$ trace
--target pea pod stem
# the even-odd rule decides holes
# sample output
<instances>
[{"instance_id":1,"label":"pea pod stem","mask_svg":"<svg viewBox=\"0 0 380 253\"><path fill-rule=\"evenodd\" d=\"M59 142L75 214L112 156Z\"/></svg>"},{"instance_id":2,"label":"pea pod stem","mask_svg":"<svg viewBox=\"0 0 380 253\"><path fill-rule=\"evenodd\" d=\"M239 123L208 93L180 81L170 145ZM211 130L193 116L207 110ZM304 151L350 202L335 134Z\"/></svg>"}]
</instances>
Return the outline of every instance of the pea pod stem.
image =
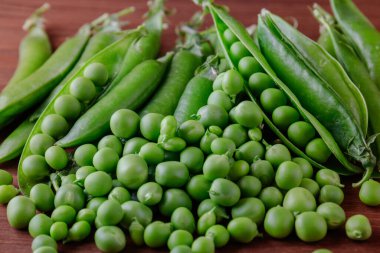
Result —
<instances>
[{"instance_id":1,"label":"pea pod stem","mask_svg":"<svg viewBox=\"0 0 380 253\"><path fill-rule=\"evenodd\" d=\"M44 20L42 17L43 14L50 9L50 4L48 3L44 3L42 6L35 10L35 12L25 21L23 25L23 29L26 31L30 31L32 29L37 26L39 26L39 27L43 25Z\"/></svg>"}]
</instances>

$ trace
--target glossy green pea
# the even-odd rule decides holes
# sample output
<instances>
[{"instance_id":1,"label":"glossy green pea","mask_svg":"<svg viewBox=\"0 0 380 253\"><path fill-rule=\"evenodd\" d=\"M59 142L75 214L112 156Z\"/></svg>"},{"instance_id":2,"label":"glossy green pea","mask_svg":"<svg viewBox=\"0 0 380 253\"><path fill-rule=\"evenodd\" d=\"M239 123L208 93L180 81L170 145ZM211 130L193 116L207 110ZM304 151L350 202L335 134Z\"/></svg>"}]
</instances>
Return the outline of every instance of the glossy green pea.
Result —
<instances>
[{"instance_id":1,"label":"glossy green pea","mask_svg":"<svg viewBox=\"0 0 380 253\"><path fill-rule=\"evenodd\" d=\"M223 133L222 127L221 129L219 126L213 125L209 127L208 130L210 132L215 134L219 137L221 137Z\"/></svg>"},{"instance_id":2,"label":"glossy green pea","mask_svg":"<svg viewBox=\"0 0 380 253\"><path fill-rule=\"evenodd\" d=\"M98 171L94 168L96 167L90 166L85 166L78 168L78 171L77 169L75 176L77 181L78 180L85 180L86 177L92 173Z\"/></svg>"},{"instance_id":3,"label":"glossy green pea","mask_svg":"<svg viewBox=\"0 0 380 253\"><path fill-rule=\"evenodd\" d=\"M209 211L200 216L197 222L197 234L201 235L205 235L206 231L212 226L216 224L216 216L213 209Z\"/></svg>"},{"instance_id":4,"label":"glossy green pea","mask_svg":"<svg viewBox=\"0 0 380 253\"><path fill-rule=\"evenodd\" d=\"M150 142L145 144L140 148L139 155L146 161L148 165L154 165L160 163L164 161L164 150L157 145L156 143Z\"/></svg>"},{"instance_id":5,"label":"glossy green pea","mask_svg":"<svg viewBox=\"0 0 380 253\"><path fill-rule=\"evenodd\" d=\"M154 182L148 182L139 187L139 188L137 192L137 199L142 203L148 206L152 206L157 204L161 201L163 193L163 189L162 188L158 183Z\"/></svg>"},{"instance_id":6,"label":"glossy green pea","mask_svg":"<svg viewBox=\"0 0 380 253\"><path fill-rule=\"evenodd\" d=\"M257 225L250 219L246 217L239 217L231 220L228 224L227 228L232 238L238 242L247 243L251 242L258 234Z\"/></svg>"},{"instance_id":7,"label":"glossy green pea","mask_svg":"<svg viewBox=\"0 0 380 253\"><path fill-rule=\"evenodd\" d=\"M325 163L331 155L331 152L325 143L321 138L316 138L308 143L306 146L305 151L308 156L316 161L320 163Z\"/></svg>"},{"instance_id":8,"label":"glossy green pea","mask_svg":"<svg viewBox=\"0 0 380 253\"><path fill-rule=\"evenodd\" d=\"M230 170L230 164L227 156L225 155L212 154L207 157L203 166L203 173L206 179L207 179L211 181L217 178L223 178L227 176Z\"/></svg>"},{"instance_id":9,"label":"glossy green pea","mask_svg":"<svg viewBox=\"0 0 380 253\"><path fill-rule=\"evenodd\" d=\"M291 161L286 161L282 163L281 163L278 168L276 172L275 179L276 184L280 189L287 190L291 189L300 185L302 180L303 176L302 170L298 164Z\"/></svg>"},{"instance_id":10,"label":"glossy green pea","mask_svg":"<svg viewBox=\"0 0 380 253\"><path fill-rule=\"evenodd\" d=\"M229 29L226 29L223 33L223 37L224 39L228 45L232 45L234 42L238 41L238 39L234 33Z\"/></svg>"},{"instance_id":11,"label":"glossy green pea","mask_svg":"<svg viewBox=\"0 0 380 253\"><path fill-rule=\"evenodd\" d=\"M250 76L249 79L248 84L249 88L253 93L254 95L259 97L263 91L268 89L271 88L275 88L275 84L273 80L270 77L270 76L265 73L262 73L258 72L260 73L255 73Z\"/></svg>"},{"instance_id":12,"label":"glossy green pea","mask_svg":"<svg viewBox=\"0 0 380 253\"><path fill-rule=\"evenodd\" d=\"M194 241L191 248L191 252L194 253L214 253L215 251L215 246L213 240L210 238L202 236L201 236L194 240Z\"/></svg>"},{"instance_id":13,"label":"glossy green pea","mask_svg":"<svg viewBox=\"0 0 380 253\"><path fill-rule=\"evenodd\" d=\"M242 126L239 124L231 124L224 129L223 134L223 138L226 138L231 140L235 143L236 147L238 147L245 143L248 139L248 135L246 129Z\"/></svg>"},{"instance_id":14,"label":"glossy green pea","mask_svg":"<svg viewBox=\"0 0 380 253\"><path fill-rule=\"evenodd\" d=\"M48 165L55 170L61 170L65 168L67 166L68 162L68 156L66 152L63 148L56 146L52 146L48 148L45 153L45 159Z\"/></svg>"},{"instance_id":15,"label":"glossy green pea","mask_svg":"<svg viewBox=\"0 0 380 253\"><path fill-rule=\"evenodd\" d=\"M242 198L244 199L240 199L238 203L232 207L231 212L232 218L242 217L246 217L249 218L258 225L262 223L264 219L265 215L265 207L263 203L260 199L256 198Z\"/></svg>"},{"instance_id":16,"label":"glossy green pea","mask_svg":"<svg viewBox=\"0 0 380 253\"><path fill-rule=\"evenodd\" d=\"M369 206L376 206L380 205L380 183L371 179L362 184L362 185L359 192L359 197L362 203Z\"/></svg>"},{"instance_id":17,"label":"glossy green pea","mask_svg":"<svg viewBox=\"0 0 380 253\"><path fill-rule=\"evenodd\" d=\"M76 216L76 221L87 221L90 225L94 223L96 216L96 211L95 213L92 209L86 208L79 210L79 211ZM99 208L101 206L100 204Z\"/></svg>"},{"instance_id":18,"label":"glossy green pea","mask_svg":"<svg viewBox=\"0 0 380 253\"><path fill-rule=\"evenodd\" d=\"M196 175L192 177L191 178L189 182L188 182L186 186L186 190L188 193L194 200L201 201L205 199L209 198L209 196L208 192L211 186L211 181L210 181L203 175Z\"/></svg>"},{"instance_id":19,"label":"glossy green pea","mask_svg":"<svg viewBox=\"0 0 380 253\"><path fill-rule=\"evenodd\" d=\"M146 245L152 248L158 248L163 246L166 245L172 230L170 223L164 223L160 221L155 221L147 226L145 229L144 234L144 241Z\"/></svg>"},{"instance_id":20,"label":"glossy green pea","mask_svg":"<svg viewBox=\"0 0 380 253\"><path fill-rule=\"evenodd\" d=\"M89 101L93 99L95 97L96 93L96 89L94 84L90 79L83 77L76 77L78 78L74 79L70 85L70 94L77 98L78 100L83 101Z\"/></svg>"},{"instance_id":21,"label":"glossy green pea","mask_svg":"<svg viewBox=\"0 0 380 253\"><path fill-rule=\"evenodd\" d=\"M261 105L266 112L269 113L273 113L274 110L279 107L287 104L287 98L285 94L282 90L275 88L268 88L261 93L260 97L260 101Z\"/></svg>"},{"instance_id":22,"label":"glossy green pea","mask_svg":"<svg viewBox=\"0 0 380 253\"><path fill-rule=\"evenodd\" d=\"M80 166L92 166L93 164L92 165L93 158L97 150L96 146L92 144L85 144L80 146L75 150L74 155L74 159L76 163Z\"/></svg>"},{"instance_id":23,"label":"glossy green pea","mask_svg":"<svg viewBox=\"0 0 380 253\"><path fill-rule=\"evenodd\" d=\"M174 161L169 161L167 162L163 162L157 165L155 172L155 181L161 185L163 186L170 187L180 187L184 185L188 182L189 178L189 174L188 170L184 164L180 162Z\"/></svg>"},{"instance_id":24,"label":"glossy green pea","mask_svg":"<svg viewBox=\"0 0 380 253\"><path fill-rule=\"evenodd\" d=\"M183 150L180 154L180 162L184 164L188 169L190 173L196 174L201 172L204 162L204 155L201 149L197 147L187 147L187 148Z\"/></svg>"},{"instance_id":25,"label":"glossy green pea","mask_svg":"<svg viewBox=\"0 0 380 253\"><path fill-rule=\"evenodd\" d=\"M184 139L178 137L175 137L168 139L164 142L158 144L166 151L175 152L179 152L186 148L186 143Z\"/></svg>"},{"instance_id":26,"label":"glossy green pea","mask_svg":"<svg viewBox=\"0 0 380 253\"><path fill-rule=\"evenodd\" d=\"M47 235L40 235L35 238L34 238L32 242L31 249L34 251L41 247L48 246L56 250L57 250L57 245L56 241L49 236Z\"/></svg>"},{"instance_id":27,"label":"glossy green pea","mask_svg":"<svg viewBox=\"0 0 380 253\"><path fill-rule=\"evenodd\" d=\"M345 223L346 217L345 213L342 207L341 207L335 203L330 202L326 202L318 206L316 212L322 216L326 221L329 230L330 229L336 229L340 227Z\"/></svg>"},{"instance_id":28,"label":"glossy green pea","mask_svg":"<svg viewBox=\"0 0 380 253\"><path fill-rule=\"evenodd\" d=\"M96 246L98 249L104 252L114 253L122 251L125 247L126 245L126 238L124 233L119 227L113 226L104 226L96 230L94 238Z\"/></svg>"},{"instance_id":29,"label":"glossy green pea","mask_svg":"<svg viewBox=\"0 0 380 253\"><path fill-rule=\"evenodd\" d=\"M230 53L231 57L234 62L239 62L239 60L246 56L250 55L249 51L246 48L240 41L237 41L233 43L230 48Z\"/></svg>"},{"instance_id":30,"label":"glossy green pea","mask_svg":"<svg viewBox=\"0 0 380 253\"><path fill-rule=\"evenodd\" d=\"M211 126L214 125L224 128L228 123L228 114L225 109L219 106L215 105L205 105L198 110L197 115L199 119L199 120L203 125L206 128Z\"/></svg>"},{"instance_id":31,"label":"glossy green pea","mask_svg":"<svg viewBox=\"0 0 380 253\"><path fill-rule=\"evenodd\" d=\"M0 186L3 185L9 185L13 183L13 179L12 174L11 174L8 172L4 170L0 169Z\"/></svg>"},{"instance_id":32,"label":"glossy green pea","mask_svg":"<svg viewBox=\"0 0 380 253\"><path fill-rule=\"evenodd\" d=\"M230 239L230 235L227 229L223 226L219 224L211 226L208 230L207 230L205 235L207 238L211 238L214 242L215 247L218 248L224 247L228 243Z\"/></svg>"},{"instance_id":33,"label":"glossy green pea","mask_svg":"<svg viewBox=\"0 0 380 253\"><path fill-rule=\"evenodd\" d=\"M15 187L12 185L0 185L0 204L6 204L14 197L19 193L19 190Z\"/></svg>"},{"instance_id":34,"label":"glossy green pea","mask_svg":"<svg viewBox=\"0 0 380 253\"><path fill-rule=\"evenodd\" d=\"M366 216L359 214L351 216L346 222L345 227L345 229L347 237L353 240L357 240L361 241L366 240L370 238L372 234L372 228L370 222Z\"/></svg>"},{"instance_id":35,"label":"glossy green pea","mask_svg":"<svg viewBox=\"0 0 380 253\"><path fill-rule=\"evenodd\" d=\"M85 221L76 221L69 230L68 235L66 241L72 241L77 242L82 241L88 237L90 235L91 231L91 227L89 223Z\"/></svg>"},{"instance_id":36,"label":"glossy green pea","mask_svg":"<svg viewBox=\"0 0 380 253\"><path fill-rule=\"evenodd\" d=\"M319 214L315 212L311 211L306 211L296 216L295 226L295 230L297 235L302 241L307 242L313 242L321 240L326 236L327 230L327 225L325 219Z\"/></svg>"},{"instance_id":37,"label":"glossy green pea","mask_svg":"<svg viewBox=\"0 0 380 253\"><path fill-rule=\"evenodd\" d=\"M344 198L344 194L341 188L338 187L333 185L325 185L320 189L319 198L320 199L318 199L320 203L331 202L335 203L339 205L343 202Z\"/></svg>"},{"instance_id":38,"label":"glossy green pea","mask_svg":"<svg viewBox=\"0 0 380 253\"><path fill-rule=\"evenodd\" d=\"M49 246L43 246L39 248L36 250L32 252L34 253L57 253L57 250Z\"/></svg>"},{"instance_id":39,"label":"glossy green pea","mask_svg":"<svg viewBox=\"0 0 380 253\"><path fill-rule=\"evenodd\" d=\"M255 161L251 166L251 171L252 175L259 179L262 184L263 187L271 185L275 178L275 173L272 165L269 161L265 160L257 160L259 161Z\"/></svg>"},{"instance_id":40,"label":"glossy green pea","mask_svg":"<svg viewBox=\"0 0 380 253\"><path fill-rule=\"evenodd\" d=\"M285 238L290 235L293 230L294 225L295 223L294 216L290 211L285 208L281 206L275 206L268 210L268 211L265 216L264 222L264 226L265 232L269 234L271 237L279 239Z\"/></svg>"},{"instance_id":41,"label":"glossy green pea","mask_svg":"<svg viewBox=\"0 0 380 253\"><path fill-rule=\"evenodd\" d=\"M258 159L260 159L264 157L265 150L262 144L256 141L248 141L242 145L236 150L235 154L235 158L239 160L243 160L249 163L251 163Z\"/></svg>"},{"instance_id":42,"label":"glossy green pea","mask_svg":"<svg viewBox=\"0 0 380 253\"><path fill-rule=\"evenodd\" d=\"M211 145L212 141L219 137L215 134L208 131L206 131L206 132L202 138L200 142L200 147L203 152L207 154L211 154L212 153L211 149Z\"/></svg>"},{"instance_id":43,"label":"glossy green pea","mask_svg":"<svg viewBox=\"0 0 380 253\"><path fill-rule=\"evenodd\" d=\"M229 217L224 207L216 204L213 200L209 199L206 199L201 202L200 203L197 209L197 213L198 217L202 216L204 214L209 211L214 210L215 216L216 214L217 222L219 223L224 219L230 218Z\"/></svg>"},{"instance_id":44,"label":"glossy green pea","mask_svg":"<svg viewBox=\"0 0 380 253\"><path fill-rule=\"evenodd\" d=\"M66 134L69 128L69 126L65 118L58 114L50 114L43 118L41 125L41 129L42 133L49 135L54 138L58 139Z\"/></svg>"},{"instance_id":45,"label":"glossy green pea","mask_svg":"<svg viewBox=\"0 0 380 253\"><path fill-rule=\"evenodd\" d=\"M100 220L98 221L105 226L109 226L116 225L123 219L123 211L119 202L115 200L111 199L112 200L107 200L100 205L98 209L96 214L96 218Z\"/></svg>"},{"instance_id":46,"label":"glossy green pea","mask_svg":"<svg viewBox=\"0 0 380 253\"><path fill-rule=\"evenodd\" d=\"M55 240L55 241L59 241L64 239L67 237L68 233L68 227L66 223L62 222L55 222L51 225L50 230L50 234L51 238Z\"/></svg>"},{"instance_id":47,"label":"glossy green pea","mask_svg":"<svg viewBox=\"0 0 380 253\"><path fill-rule=\"evenodd\" d=\"M326 185L332 185L340 187L344 187L344 185L342 185L340 181L340 177L338 173L332 170L328 169L321 169L316 173L315 178L318 184L322 187Z\"/></svg>"},{"instance_id":48,"label":"glossy green pea","mask_svg":"<svg viewBox=\"0 0 380 253\"><path fill-rule=\"evenodd\" d=\"M239 72L243 75L243 77L248 79L252 74L259 72L263 72L263 70L261 66L255 58L251 56L246 56L239 60L238 67Z\"/></svg>"},{"instance_id":49,"label":"glossy green pea","mask_svg":"<svg viewBox=\"0 0 380 253\"><path fill-rule=\"evenodd\" d=\"M222 178L218 178L213 181L209 193L211 199L217 204L223 206L232 206L236 204L239 200L241 195L239 187L236 184L229 180Z\"/></svg>"},{"instance_id":50,"label":"glossy green pea","mask_svg":"<svg viewBox=\"0 0 380 253\"><path fill-rule=\"evenodd\" d=\"M142 246L144 243L144 231L145 229L138 221L134 220L128 228L130 236L134 244L138 246Z\"/></svg>"},{"instance_id":51,"label":"glossy green pea","mask_svg":"<svg viewBox=\"0 0 380 253\"><path fill-rule=\"evenodd\" d=\"M130 154L122 157L118 162L116 171L117 179L122 182L125 187L129 189L136 189L146 182L148 177L148 166L144 159L137 155Z\"/></svg>"},{"instance_id":52,"label":"glossy green pea","mask_svg":"<svg viewBox=\"0 0 380 253\"><path fill-rule=\"evenodd\" d=\"M299 122L295 122L290 125L287 131L287 133L289 140L297 146L302 148L306 146L315 136L316 132L314 128L310 123L303 121L297 121Z\"/></svg>"},{"instance_id":53,"label":"glossy green pea","mask_svg":"<svg viewBox=\"0 0 380 253\"><path fill-rule=\"evenodd\" d=\"M38 181L49 175L49 168L44 157L40 155L30 155L23 160L22 165L23 172L26 177L31 180Z\"/></svg>"},{"instance_id":54,"label":"glossy green pea","mask_svg":"<svg viewBox=\"0 0 380 253\"><path fill-rule=\"evenodd\" d=\"M225 72L223 72L219 74L218 75L213 82L213 87L212 87L214 91L218 90L222 90L222 83L224 76Z\"/></svg>"},{"instance_id":55,"label":"glossy green pea","mask_svg":"<svg viewBox=\"0 0 380 253\"><path fill-rule=\"evenodd\" d=\"M136 135L139 128L140 122L140 118L138 114L131 110L127 109L121 109L112 114L110 121L110 125L111 131L114 135L120 138L130 138Z\"/></svg>"},{"instance_id":56,"label":"glossy green pea","mask_svg":"<svg viewBox=\"0 0 380 253\"><path fill-rule=\"evenodd\" d=\"M279 106L273 111L272 116L272 120L275 125L279 128L283 130L285 130L293 123L298 121L300 117L300 116L297 110L290 106Z\"/></svg>"},{"instance_id":57,"label":"glossy green pea","mask_svg":"<svg viewBox=\"0 0 380 253\"><path fill-rule=\"evenodd\" d=\"M118 163L119 159L118 153L113 149L108 147L102 147L104 148L98 150L95 154L93 158L93 164L95 168L99 171L103 171L109 173L115 172L116 167Z\"/></svg>"},{"instance_id":58,"label":"glossy green pea","mask_svg":"<svg viewBox=\"0 0 380 253\"><path fill-rule=\"evenodd\" d=\"M265 160L269 161L273 166L273 167L277 168L282 162L289 161L291 160L291 155L288 149L285 145L281 144L276 144L267 149L267 150L265 154Z\"/></svg>"},{"instance_id":59,"label":"glossy green pea","mask_svg":"<svg viewBox=\"0 0 380 253\"><path fill-rule=\"evenodd\" d=\"M195 221L194 217L192 213L188 208L184 207L177 207L173 212L171 216L170 221L173 226L174 230L185 230L192 234L195 230L196 224L195 226Z\"/></svg>"},{"instance_id":60,"label":"glossy green pea","mask_svg":"<svg viewBox=\"0 0 380 253\"><path fill-rule=\"evenodd\" d=\"M121 141L114 135L105 135L98 143L98 150L99 150L106 147L113 149L119 156L122 154L122 149L123 149Z\"/></svg>"},{"instance_id":61,"label":"glossy green pea","mask_svg":"<svg viewBox=\"0 0 380 253\"><path fill-rule=\"evenodd\" d=\"M222 137L219 137L212 141L211 146L211 150L213 153L214 154L222 155L226 155L230 157L234 154L236 147L235 143L230 139Z\"/></svg>"},{"instance_id":62,"label":"glossy green pea","mask_svg":"<svg viewBox=\"0 0 380 253\"><path fill-rule=\"evenodd\" d=\"M266 209L268 210L271 208L282 204L284 198L283 195L279 189L273 186L271 186L263 188L259 196L259 198L264 204Z\"/></svg>"},{"instance_id":63,"label":"glossy green pea","mask_svg":"<svg viewBox=\"0 0 380 253\"><path fill-rule=\"evenodd\" d=\"M251 101L243 101L229 111L229 115L233 122L237 123L245 127L250 128L255 128L262 124L263 118L261 111L257 104Z\"/></svg>"},{"instance_id":64,"label":"glossy green pea","mask_svg":"<svg viewBox=\"0 0 380 253\"><path fill-rule=\"evenodd\" d=\"M159 204L159 210L161 214L168 217L171 216L174 211L175 210L179 207L185 207L189 209L190 211L192 208L192 203L191 199L188 194L184 191L180 189L169 189L164 192L161 202Z\"/></svg>"},{"instance_id":65,"label":"glossy green pea","mask_svg":"<svg viewBox=\"0 0 380 253\"><path fill-rule=\"evenodd\" d=\"M54 111L59 115L60 115L69 121L71 121L77 119L81 112L82 106L80 103L74 96L68 94L66 95L62 95L57 98L54 102Z\"/></svg>"},{"instance_id":66,"label":"glossy green pea","mask_svg":"<svg viewBox=\"0 0 380 253\"><path fill-rule=\"evenodd\" d=\"M215 105L224 108L228 113L233 106L232 100L231 99L224 91L220 90L214 90L209 96L207 102L207 104L211 105Z\"/></svg>"},{"instance_id":67,"label":"glossy green pea","mask_svg":"<svg viewBox=\"0 0 380 253\"><path fill-rule=\"evenodd\" d=\"M31 153L37 155L44 155L47 149L52 146L55 142L54 138L47 134L38 133L40 134L36 134L31 137L29 146L30 146Z\"/></svg>"},{"instance_id":68,"label":"glossy green pea","mask_svg":"<svg viewBox=\"0 0 380 253\"><path fill-rule=\"evenodd\" d=\"M34 238L42 234L49 235L50 233L50 229L53 223L52 219L46 215L41 213L36 215L30 220L30 221L28 225L28 230L30 235Z\"/></svg>"},{"instance_id":69,"label":"glossy green pea","mask_svg":"<svg viewBox=\"0 0 380 253\"><path fill-rule=\"evenodd\" d=\"M84 187L87 193L95 197L105 196L107 194L111 191L112 187L112 180L111 176L103 171L96 171L87 176L84 182Z\"/></svg>"},{"instance_id":70,"label":"glossy green pea","mask_svg":"<svg viewBox=\"0 0 380 253\"><path fill-rule=\"evenodd\" d=\"M189 120L184 122L179 126L178 131L178 135L188 143L190 144L194 144L198 143L204 134L205 130L203 126L199 121L193 120Z\"/></svg>"},{"instance_id":71,"label":"glossy green pea","mask_svg":"<svg viewBox=\"0 0 380 253\"><path fill-rule=\"evenodd\" d=\"M299 187L295 187L295 188L290 189L285 195L283 202L283 206L290 211L294 213L300 213L308 211L314 211L316 208L316 201L314 197L311 192L303 188Z\"/></svg>"},{"instance_id":72,"label":"glossy green pea","mask_svg":"<svg viewBox=\"0 0 380 253\"><path fill-rule=\"evenodd\" d=\"M303 173L303 178L311 178L313 174L313 168L310 163L305 159L301 157L296 157L292 159L292 162L294 162L298 164L301 168Z\"/></svg>"},{"instance_id":73,"label":"glossy green pea","mask_svg":"<svg viewBox=\"0 0 380 253\"><path fill-rule=\"evenodd\" d=\"M108 71L105 65L101 63L95 62L93 63L92 63L85 68L83 74L84 77L89 79L94 82L94 84L98 86L102 86L105 85L108 79Z\"/></svg>"},{"instance_id":74,"label":"glossy green pea","mask_svg":"<svg viewBox=\"0 0 380 253\"><path fill-rule=\"evenodd\" d=\"M121 207L122 207L124 214L124 216L121 224L125 227L129 227L131 223L135 220L145 227L152 222L153 214L152 210L148 207L140 202L134 201L130 201L124 202Z\"/></svg>"},{"instance_id":75,"label":"glossy green pea","mask_svg":"<svg viewBox=\"0 0 380 253\"><path fill-rule=\"evenodd\" d=\"M308 190L312 193L315 198L317 197L320 191L320 188L317 182L309 178L303 178L300 185L299 186Z\"/></svg>"},{"instance_id":76,"label":"glossy green pea","mask_svg":"<svg viewBox=\"0 0 380 253\"><path fill-rule=\"evenodd\" d=\"M143 145L149 142L149 141L140 137L135 137L130 139L125 143L123 151L123 156L130 154L138 154L140 150Z\"/></svg>"},{"instance_id":77,"label":"glossy green pea","mask_svg":"<svg viewBox=\"0 0 380 253\"><path fill-rule=\"evenodd\" d=\"M160 129L161 121L162 121L164 117L162 114L156 113L148 113L141 118L140 125L140 131L143 137L151 141L156 142L157 142L158 138L160 134Z\"/></svg>"},{"instance_id":78,"label":"glossy green pea","mask_svg":"<svg viewBox=\"0 0 380 253\"><path fill-rule=\"evenodd\" d=\"M261 141L262 139L262 131L261 129L257 127L258 128L249 129L248 132L248 136L250 140L257 141Z\"/></svg>"},{"instance_id":79,"label":"glossy green pea","mask_svg":"<svg viewBox=\"0 0 380 253\"><path fill-rule=\"evenodd\" d=\"M256 197L260 192L262 188L262 184L258 178L253 176L248 175L242 177L237 181L237 185L239 186L241 192L241 196L244 197Z\"/></svg>"},{"instance_id":80,"label":"glossy green pea","mask_svg":"<svg viewBox=\"0 0 380 253\"><path fill-rule=\"evenodd\" d=\"M241 75L237 70L231 69L225 72L223 76L222 84L222 88L225 93L231 96L235 96L241 92L243 90L244 86L244 81Z\"/></svg>"},{"instance_id":81,"label":"glossy green pea","mask_svg":"<svg viewBox=\"0 0 380 253\"><path fill-rule=\"evenodd\" d=\"M96 214L97 210L102 203L107 200L107 198L101 197L95 197L90 200L89 201L86 206L86 208L93 210Z\"/></svg>"},{"instance_id":82,"label":"glossy green pea","mask_svg":"<svg viewBox=\"0 0 380 253\"><path fill-rule=\"evenodd\" d=\"M73 223L75 221L76 215L76 211L73 207L66 205L63 205L59 206L55 209L54 210L51 215L52 220L55 222L59 221L64 222L69 225Z\"/></svg>"},{"instance_id":83,"label":"glossy green pea","mask_svg":"<svg viewBox=\"0 0 380 253\"><path fill-rule=\"evenodd\" d=\"M250 167L248 163L246 161L242 160L239 160L232 163L228 176L229 179L233 181L237 181L238 180L242 177L247 175L250 171Z\"/></svg>"},{"instance_id":84,"label":"glossy green pea","mask_svg":"<svg viewBox=\"0 0 380 253\"><path fill-rule=\"evenodd\" d=\"M121 204L122 204L127 201L131 200L131 195L128 190L121 186L117 186L112 189L108 196L108 199L112 199L117 201Z\"/></svg>"},{"instance_id":85,"label":"glossy green pea","mask_svg":"<svg viewBox=\"0 0 380 253\"><path fill-rule=\"evenodd\" d=\"M167 245L170 250L174 249L176 246L183 245L191 246L193 242L193 238L192 234L185 230L175 230L175 231L171 233L167 242Z\"/></svg>"},{"instance_id":86,"label":"glossy green pea","mask_svg":"<svg viewBox=\"0 0 380 253\"><path fill-rule=\"evenodd\" d=\"M30 192L30 198L35 204L37 209L44 212L48 212L53 210L54 208L54 200L55 196L50 186L46 184L41 183L33 186Z\"/></svg>"}]
</instances>

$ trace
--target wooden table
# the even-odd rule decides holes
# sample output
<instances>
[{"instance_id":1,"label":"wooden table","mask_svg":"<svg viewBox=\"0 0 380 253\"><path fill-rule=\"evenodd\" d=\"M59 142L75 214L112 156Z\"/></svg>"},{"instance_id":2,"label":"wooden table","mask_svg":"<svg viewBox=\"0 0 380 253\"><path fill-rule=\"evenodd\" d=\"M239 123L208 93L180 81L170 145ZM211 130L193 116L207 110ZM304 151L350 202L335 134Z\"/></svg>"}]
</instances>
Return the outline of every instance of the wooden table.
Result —
<instances>
[{"instance_id":1,"label":"wooden table","mask_svg":"<svg viewBox=\"0 0 380 253\"><path fill-rule=\"evenodd\" d=\"M285 240L274 240L265 235L263 239L255 239L252 243L245 245L232 244L216 252L266 252L270 253L285 252L309 252L319 248L328 248L336 252L380 252L380 209L367 207L360 203L358 199L358 190L350 188L350 183L355 179L346 179L345 198L343 206L349 216L359 213L363 213L369 217L373 227L373 236L367 242L354 242L346 238L343 228L328 232L328 236L323 240L317 243L308 244L300 242L294 235ZM113 12L132 5L136 6L136 12L128 17L132 26L138 25L142 20L141 16L146 10L146 1L116 0L50 0L51 9L46 15L48 32L55 47L61 43L65 38L74 34L79 26L105 12ZM14 70L17 60L18 45L24 33L21 29L24 19L44 2L37 0L0 0L0 89L4 86ZM299 29L312 38L318 38L318 24L311 15L308 8L315 1L309 0L274 0L270 1L262 0L225 0L216 2L230 5L231 13L246 25L255 24L257 15L261 8L266 8L281 16L298 19ZM31 238L26 231L20 231L10 228L6 219L6 210L5 206L0 206L0 253L30 252ZM169 0L168 7L177 9L175 14L169 18L169 28L163 37L163 51L170 49L173 45L175 40L174 27L180 22L188 20L195 11L200 9L189 0ZM376 26L380 29L380 3L373 0L355 0L360 3L360 7ZM60 245L60 252L98 252L91 238L83 243L73 243L64 246ZM139 248L129 245L125 252L165 252L165 249L157 250L152 250L145 247ZM15 175L18 161L13 161L0 166L8 169ZM328 0L320 0L319 3L324 7L328 8ZM5 135L10 129L6 129L1 135Z\"/></svg>"}]
</instances>

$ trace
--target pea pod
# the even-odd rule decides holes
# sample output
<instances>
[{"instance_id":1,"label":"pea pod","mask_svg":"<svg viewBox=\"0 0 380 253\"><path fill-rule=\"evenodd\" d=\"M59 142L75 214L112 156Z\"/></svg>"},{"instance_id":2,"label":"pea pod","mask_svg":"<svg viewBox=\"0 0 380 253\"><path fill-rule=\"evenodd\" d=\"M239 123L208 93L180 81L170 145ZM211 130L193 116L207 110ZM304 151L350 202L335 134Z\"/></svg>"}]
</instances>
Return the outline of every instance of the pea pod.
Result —
<instances>
[{"instance_id":1,"label":"pea pod","mask_svg":"<svg viewBox=\"0 0 380 253\"><path fill-rule=\"evenodd\" d=\"M33 185L45 179L44 175L49 173L49 167L44 163L44 157L36 155L31 149L31 140L37 133L46 132L44 133L50 135L50 130L60 130L61 134L65 132L66 128L62 128L62 126L65 122L63 117L63 122L59 124L54 124L54 129L48 128L44 131L44 121L51 118L51 115L58 115L54 117L59 119L59 115L55 113L55 101L64 95L73 94L73 91L70 86L79 78L84 78L83 75L87 67L94 63L101 64L103 65L108 73L109 79L113 79L119 71L122 60L128 48L136 37L140 36L140 30L132 30L119 40L115 42L91 58L78 70L76 74L71 77L61 90L49 104L46 108L43 113L37 121L25 145L19 162L18 171L18 181L21 191L26 195L28 195L30 190ZM38 161L38 164L44 166L36 166L39 170L35 173L36 167L32 167L34 163L30 164L31 157ZM28 171L33 173L26 177L25 170L25 165L28 165ZM92 101L87 101L81 106L85 107ZM23 164L26 159L29 159L27 163ZM42 172L44 174L37 175ZM34 175L31 179L30 175Z\"/></svg>"}]
</instances>

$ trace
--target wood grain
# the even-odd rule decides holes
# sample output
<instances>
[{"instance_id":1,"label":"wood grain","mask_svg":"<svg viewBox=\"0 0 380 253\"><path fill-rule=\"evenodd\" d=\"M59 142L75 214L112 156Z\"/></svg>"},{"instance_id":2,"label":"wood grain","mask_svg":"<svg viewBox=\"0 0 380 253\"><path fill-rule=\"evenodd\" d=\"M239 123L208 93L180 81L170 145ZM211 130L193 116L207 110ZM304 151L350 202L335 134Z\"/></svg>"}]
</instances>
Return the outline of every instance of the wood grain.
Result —
<instances>
[{"instance_id":1,"label":"wood grain","mask_svg":"<svg viewBox=\"0 0 380 253\"><path fill-rule=\"evenodd\" d=\"M286 240L273 240L266 235L262 238L256 239L251 243L246 245L231 244L225 248L216 252L236 252L240 253L257 252L269 253L278 252L310 252L319 248L327 248L336 252L380 252L380 218L379 209L367 207L359 202L357 190L350 187L350 183L356 179L345 179L346 184L345 193L345 199L343 206L349 216L359 213L363 213L369 217L373 227L373 235L371 239L365 242L354 242L347 239L343 229L329 232L327 237L320 242L310 244L302 243L293 235ZM113 12L130 5L136 6L136 12L130 15L127 19L131 21L131 27L138 25L142 20L142 15L146 10L146 1L116 0L50 0L51 9L46 15L48 32L55 48L67 37L73 35L80 26L105 12ZM24 19L45 1L35 0L0 0L0 89L4 86L15 68L17 61L18 45L24 33L21 29ZM274 1L260 0L225 0L216 2L229 5L232 14L246 25L256 23L257 15L261 8L266 8L284 17L293 18L298 21L299 29L312 38L318 38L318 25L311 15L308 6L312 6L313 0L278 0ZM9 227L6 218L6 210L5 206L0 206L0 252L30 252L31 238L26 231L18 231ZM195 11L200 9L189 0L172 0L167 3L169 8L177 10L169 19L169 28L163 37L163 51L170 49L173 45L175 40L174 27L181 22L188 20ZM380 2L371 0L357 1L364 12L376 26L380 29ZM85 242L60 245L60 252L98 252L91 238ZM125 252L165 252L165 249L157 250L148 249L145 247L137 248L129 244ZM17 164L17 160L2 165L2 167L8 169L15 175ZM320 0L319 4L328 9L328 0ZM1 133L6 135L7 129Z\"/></svg>"}]
</instances>

